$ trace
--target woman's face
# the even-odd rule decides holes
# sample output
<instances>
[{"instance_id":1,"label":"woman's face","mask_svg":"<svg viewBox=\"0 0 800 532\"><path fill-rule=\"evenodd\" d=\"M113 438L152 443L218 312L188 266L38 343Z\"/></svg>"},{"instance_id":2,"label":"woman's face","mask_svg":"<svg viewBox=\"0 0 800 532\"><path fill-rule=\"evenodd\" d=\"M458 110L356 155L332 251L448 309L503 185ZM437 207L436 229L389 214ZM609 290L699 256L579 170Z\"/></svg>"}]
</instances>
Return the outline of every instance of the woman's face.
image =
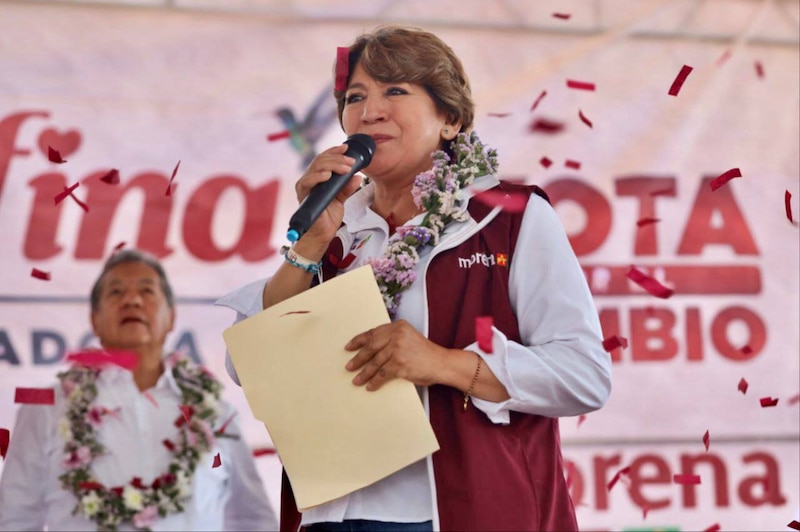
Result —
<instances>
[{"instance_id":1,"label":"woman's face","mask_svg":"<svg viewBox=\"0 0 800 532\"><path fill-rule=\"evenodd\" d=\"M431 153L440 148L443 137L443 129L448 128L450 138L454 137L456 132L453 126L446 126L445 117L437 111L434 102L423 86L411 83L384 83L375 81L358 64L353 73L346 93L342 119L344 130L347 135L362 133L374 137L376 149L371 162L364 173L378 183L412 183L417 174L431 168Z\"/></svg>"}]
</instances>

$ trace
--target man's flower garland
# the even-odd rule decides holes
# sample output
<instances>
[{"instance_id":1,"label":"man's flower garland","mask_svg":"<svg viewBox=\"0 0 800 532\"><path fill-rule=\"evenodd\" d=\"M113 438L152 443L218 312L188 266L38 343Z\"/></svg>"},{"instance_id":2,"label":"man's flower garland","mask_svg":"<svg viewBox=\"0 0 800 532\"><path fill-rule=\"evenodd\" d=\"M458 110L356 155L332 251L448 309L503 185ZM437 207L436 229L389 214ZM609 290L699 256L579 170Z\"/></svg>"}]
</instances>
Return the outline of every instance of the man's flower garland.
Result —
<instances>
[{"instance_id":1,"label":"man's flower garland","mask_svg":"<svg viewBox=\"0 0 800 532\"><path fill-rule=\"evenodd\" d=\"M94 458L105 453L105 448L97 439L95 428L105 416L115 412L93 404L98 394L96 382L102 369L76 365L58 374L67 402L67 408L60 425L60 431L65 441L64 450L66 471L59 477L63 488L73 493L79 501L72 514L81 513L98 524L98 530L115 530L120 523L129 522L136 528L147 530L154 524L157 518L183 511L183 504L191 492L190 483L201 456L213 448L215 439L213 428L219 414L219 403L222 385L202 367L190 363L187 358L174 354L167 358L167 368L171 370L182 395L182 412L174 422L178 430L177 441L164 440L164 445L174 454L168 470L146 486L139 477L134 477L127 485L109 488L98 482L92 473L91 466Z\"/></svg>"},{"instance_id":2,"label":"man's flower garland","mask_svg":"<svg viewBox=\"0 0 800 532\"><path fill-rule=\"evenodd\" d=\"M466 206L459 204L457 194L463 189L471 185L476 177L497 173L497 157L496 150L483 146L476 133L459 133L452 143L452 151L455 157L455 162L441 149L432 154L433 166L430 170L420 173L415 179L412 191L415 204L427 212L419 226L400 226L390 238L383 257L369 259L365 262L372 265L376 279L391 319L395 318L402 293L412 285L416 278L415 266L420 261L419 252L426 246L435 246L446 228L451 222L467 220Z\"/></svg>"}]
</instances>

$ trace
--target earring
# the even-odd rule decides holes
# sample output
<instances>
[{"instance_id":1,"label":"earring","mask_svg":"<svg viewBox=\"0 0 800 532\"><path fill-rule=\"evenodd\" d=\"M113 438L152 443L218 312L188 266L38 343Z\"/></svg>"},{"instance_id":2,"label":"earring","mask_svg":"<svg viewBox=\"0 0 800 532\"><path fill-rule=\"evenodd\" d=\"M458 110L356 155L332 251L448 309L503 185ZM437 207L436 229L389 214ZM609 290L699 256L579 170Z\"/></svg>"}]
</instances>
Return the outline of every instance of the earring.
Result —
<instances>
[{"instance_id":1,"label":"earring","mask_svg":"<svg viewBox=\"0 0 800 532\"><path fill-rule=\"evenodd\" d=\"M449 134L449 129L445 128L443 131L443 132L445 136Z\"/></svg>"}]
</instances>

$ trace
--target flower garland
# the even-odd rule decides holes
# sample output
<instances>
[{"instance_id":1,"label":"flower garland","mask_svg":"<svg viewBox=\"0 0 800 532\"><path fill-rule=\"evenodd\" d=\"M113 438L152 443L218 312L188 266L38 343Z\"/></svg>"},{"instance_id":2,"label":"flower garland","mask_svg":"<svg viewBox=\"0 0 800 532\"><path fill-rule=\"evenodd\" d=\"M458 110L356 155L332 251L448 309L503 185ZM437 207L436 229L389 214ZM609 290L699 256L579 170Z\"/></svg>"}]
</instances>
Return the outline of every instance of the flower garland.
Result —
<instances>
[{"instance_id":1,"label":"flower garland","mask_svg":"<svg viewBox=\"0 0 800 532\"><path fill-rule=\"evenodd\" d=\"M95 429L106 415L115 415L114 411L93 404L98 394L96 381L102 370L98 368L76 365L58 375L67 400L67 408L58 429L66 443L64 447L66 472L59 476L63 488L73 493L78 500L72 515L80 513L97 523L99 530L116 530L119 524L129 522L138 529L149 530L158 517L183 511L183 504L191 492L190 483L201 456L213 448L216 435L212 429L219 415L219 403L222 385L202 367L190 363L188 359L178 354L174 354L167 358L167 367L171 370L182 395L181 415L174 421L179 433L176 443L165 439L163 443L173 454L168 470L146 486L139 477L134 477L127 485L109 488L98 482L92 473L91 466L94 458L105 453L105 447L98 441Z\"/></svg>"},{"instance_id":2,"label":"flower garland","mask_svg":"<svg viewBox=\"0 0 800 532\"><path fill-rule=\"evenodd\" d=\"M399 226L389 240L383 257L367 259L366 263L370 263L391 319L395 319L402 293L411 286L416 279L415 267L420 260L419 253L424 247L437 245L442 234L451 222L467 220L466 205L459 205L457 196L460 191L472 184L475 178L497 172L497 151L482 144L475 132L459 134L452 142L452 151L456 160L451 162L450 156L440 149L432 154L433 164L431 169L416 176L412 190L413 202L427 213L418 226Z\"/></svg>"}]
</instances>

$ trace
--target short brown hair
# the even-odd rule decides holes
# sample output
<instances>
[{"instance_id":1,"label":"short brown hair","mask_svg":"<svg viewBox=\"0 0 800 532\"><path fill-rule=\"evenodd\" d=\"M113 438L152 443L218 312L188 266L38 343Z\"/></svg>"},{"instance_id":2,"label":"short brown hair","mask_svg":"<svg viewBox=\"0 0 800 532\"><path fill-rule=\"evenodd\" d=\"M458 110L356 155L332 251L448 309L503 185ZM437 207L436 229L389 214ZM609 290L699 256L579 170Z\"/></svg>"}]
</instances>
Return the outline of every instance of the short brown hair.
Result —
<instances>
[{"instance_id":1,"label":"short brown hair","mask_svg":"<svg viewBox=\"0 0 800 532\"><path fill-rule=\"evenodd\" d=\"M382 83L395 82L415 83L424 87L432 98L438 111L443 113L449 125L461 121L461 131L469 131L472 127L475 111L468 79L461 62L450 47L434 34L418 28L390 25L378 27L374 32L361 34L349 47L349 69L347 83L359 63L369 76ZM346 90L333 90L337 102L340 125L342 121Z\"/></svg>"}]
</instances>

